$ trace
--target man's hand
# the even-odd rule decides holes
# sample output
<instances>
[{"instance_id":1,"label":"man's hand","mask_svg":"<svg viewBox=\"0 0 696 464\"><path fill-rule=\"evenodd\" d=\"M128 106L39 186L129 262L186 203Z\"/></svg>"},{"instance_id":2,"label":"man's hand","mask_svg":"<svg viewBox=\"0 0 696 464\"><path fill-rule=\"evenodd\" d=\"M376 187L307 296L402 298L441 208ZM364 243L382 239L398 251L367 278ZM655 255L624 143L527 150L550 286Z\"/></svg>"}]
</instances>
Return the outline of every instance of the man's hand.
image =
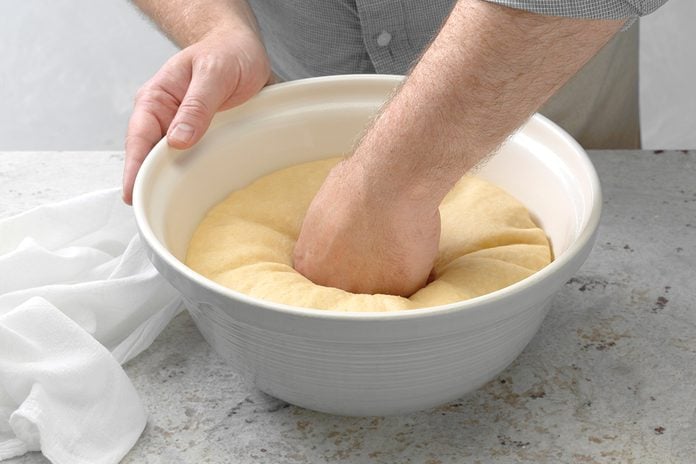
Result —
<instances>
[{"instance_id":1,"label":"man's hand","mask_svg":"<svg viewBox=\"0 0 696 464\"><path fill-rule=\"evenodd\" d=\"M304 220L301 233L294 251L294 267L315 283L359 293L410 295L425 285L437 254L440 231L440 218L437 203L425 201L402 194L404 189L388 183L372 183L370 174L356 164L358 158L348 158L334 168L314 199Z\"/></svg>"},{"instance_id":2,"label":"man's hand","mask_svg":"<svg viewBox=\"0 0 696 464\"><path fill-rule=\"evenodd\" d=\"M438 204L463 174L492 152L610 39L622 27L623 21L580 20L536 15L476 0L459 0L438 35L412 71L405 83L385 107L347 162L332 171L307 212L295 250L295 268L314 282L360 293L391 293L407 296L422 286L431 270L438 244L439 228Z\"/></svg>"},{"instance_id":3,"label":"man's hand","mask_svg":"<svg viewBox=\"0 0 696 464\"><path fill-rule=\"evenodd\" d=\"M172 35L182 43L191 44L168 60L158 72L137 93L133 112L130 119L126 139L126 156L123 179L123 197L125 202L130 204L132 200L132 190L136 175L144 159L155 144L166 135L170 146L180 149L189 148L203 136L216 112L239 105L254 95L271 80L270 64L264 47L258 34L253 17L243 1L234 7L218 12L218 18L202 17L191 26L182 30L178 25L187 23L170 15L160 18L166 29L168 23L176 24ZM141 1L142 7L154 8L160 1ZM179 5L181 16L189 21L188 13L183 5ZM157 18L157 10L148 13ZM197 28L205 32L198 34Z\"/></svg>"}]
</instances>

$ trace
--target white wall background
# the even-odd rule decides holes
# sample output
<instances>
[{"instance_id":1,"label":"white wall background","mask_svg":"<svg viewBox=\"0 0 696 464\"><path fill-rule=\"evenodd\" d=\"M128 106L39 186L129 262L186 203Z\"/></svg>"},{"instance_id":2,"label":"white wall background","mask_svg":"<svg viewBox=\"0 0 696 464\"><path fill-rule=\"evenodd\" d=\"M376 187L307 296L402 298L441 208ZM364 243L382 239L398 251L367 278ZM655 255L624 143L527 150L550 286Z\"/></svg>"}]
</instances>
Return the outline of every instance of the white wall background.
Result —
<instances>
[{"instance_id":1,"label":"white wall background","mask_svg":"<svg viewBox=\"0 0 696 464\"><path fill-rule=\"evenodd\" d=\"M80 150L121 149L134 94L141 84L149 78L176 49L126 0L0 0L0 150Z\"/></svg>"},{"instance_id":2,"label":"white wall background","mask_svg":"<svg viewBox=\"0 0 696 464\"><path fill-rule=\"evenodd\" d=\"M696 149L696 0L670 0L665 6L641 20L640 71L640 84L641 124L643 132L643 144L644 148Z\"/></svg>"},{"instance_id":3,"label":"white wall background","mask_svg":"<svg viewBox=\"0 0 696 464\"><path fill-rule=\"evenodd\" d=\"M135 92L176 49L125 0L1 0L0 5L0 150L120 150ZM665 7L641 22L641 97L644 144L646 148L696 148L696 2L692 0L671 0Z\"/></svg>"}]
</instances>

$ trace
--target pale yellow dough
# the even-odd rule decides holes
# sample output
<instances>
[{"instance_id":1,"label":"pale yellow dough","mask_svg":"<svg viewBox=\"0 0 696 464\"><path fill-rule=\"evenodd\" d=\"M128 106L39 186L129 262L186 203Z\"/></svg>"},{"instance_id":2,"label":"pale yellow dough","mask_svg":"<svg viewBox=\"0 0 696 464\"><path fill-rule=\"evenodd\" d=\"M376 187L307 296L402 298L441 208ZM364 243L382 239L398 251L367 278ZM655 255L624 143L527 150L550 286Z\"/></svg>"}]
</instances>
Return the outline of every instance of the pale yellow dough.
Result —
<instances>
[{"instance_id":1,"label":"pale yellow dough","mask_svg":"<svg viewBox=\"0 0 696 464\"><path fill-rule=\"evenodd\" d=\"M408 298L389 295L354 294L339 289L315 285L292 268L292 253L306 209L329 171L339 158L333 158L290 167L262 177L244 189L235 192L210 210L195 232L189 245L186 262L195 271L227 287L258 298L295 306L344 311L396 311L447 304L475 297L503 288L529 276L551 262L551 252L545 233L533 223L528 212L518 201L496 186L475 177L464 177L445 198L441 206L442 230L434 281Z\"/></svg>"}]
</instances>

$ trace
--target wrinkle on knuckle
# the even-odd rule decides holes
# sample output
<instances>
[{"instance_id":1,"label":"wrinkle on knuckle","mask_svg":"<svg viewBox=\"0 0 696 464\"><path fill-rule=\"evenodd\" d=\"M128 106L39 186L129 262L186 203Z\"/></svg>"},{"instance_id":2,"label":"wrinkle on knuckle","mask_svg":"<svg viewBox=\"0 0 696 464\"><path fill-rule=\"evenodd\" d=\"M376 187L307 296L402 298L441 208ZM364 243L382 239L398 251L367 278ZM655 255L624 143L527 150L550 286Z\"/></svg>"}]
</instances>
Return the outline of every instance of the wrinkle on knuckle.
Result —
<instances>
[{"instance_id":1,"label":"wrinkle on knuckle","mask_svg":"<svg viewBox=\"0 0 696 464\"><path fill-rule=\"evenodd\" d=\"M148 96L151 91L147 84L142 86L136 91L134 98L135 101L138 102L145 100Z\"/></svg>"},{"instance_id":2,"label":"wrinkle on knuckle","mask_svg":"<svg viewBox=\"0 0 696 464\"><path fill-rule=\"evenodd\" d=\"M194 58L192 64L195 72L205 77L210 77L222 74L225 67L223 59L217 55L211 54L203 54Z\"/></svg>"},{"instance_id":3,"label":"wrinkle on knuckle","mask_svg":"<svg viewBox=\"0 0 696 464\"><path fill-rule=\"evenodd\" d=\"M126 159L139 160L144 159L148 151L156 144L152 140L142 134L128 134L125 139L125 143Z\"/></svg>"},{"instance_id":4,"label":"wrinkle on knuckle","mask_svg":"<svg viewBox=\"0 0 696 464\"><path fill-rule=\"evenodd\" d=\"M169 108L178 105L179 102L175 99L171 93L159 88L145 88L138 91L136 95L136 102L146 108L154 108L163 106Z\"/></svg>"},{"instance_id":5,"label":"wrinkle on knuckle","mask_svg":"<svg viewBox=\"0 0 696 464\"><path fill-rule=\"evenodd\" d=\"M179 109L179 112L192 118L201 120L208 118L212 111L207 102L199 96L189 96L184 99Z\"/></svg>"}]
</instances>

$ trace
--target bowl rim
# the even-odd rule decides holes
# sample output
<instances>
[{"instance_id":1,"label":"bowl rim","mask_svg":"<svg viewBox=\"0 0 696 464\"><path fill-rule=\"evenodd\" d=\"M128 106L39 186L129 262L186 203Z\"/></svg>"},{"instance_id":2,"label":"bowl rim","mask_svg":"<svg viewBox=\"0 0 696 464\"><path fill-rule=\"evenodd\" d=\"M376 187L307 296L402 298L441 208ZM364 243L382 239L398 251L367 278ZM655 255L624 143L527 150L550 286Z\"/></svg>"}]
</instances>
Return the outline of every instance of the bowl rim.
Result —
<instances>
[{"instance_id":1,"label":"bowl rim","mask_svg":"<svg viewBox=\"0 0 696 464\"><path fill-rule=\"evenodd\" d=\"M235 301L281 314L319 319L352 321L367 320L401 320L428 317L470 311L494 304L502 299L518 295L552 276L554 272L565 267L588 246L598 228L602 206L601 187L597 173L585 150L569 134L543 115L535 113L525 124L533 120L568 144L578 157L588 177L593 198L589 218L576 239L563 254L532 275L499 290L466 300L436 306L396 311L343 311L301 307L273 302L250 296L219 284L194 271L174 256L155 235L145 212L144 184L149 180L157 158L171 150L164 136L148 153L137 175L133 192L133 208L137 226L141 236L155 255L179 274L210 291ZM316 77L275 84L263 89L252 99L271 98L276 94L302 89L308 86L353 83L357 80L368 82L383 83L389 81L397 83L403 80L403 76L379 74L344 75ZM210 128L214 127L215 119L220 119L222 112L216 115ZM229 111L245 106L241 105Z\"/></svg>"}]
</instances>

